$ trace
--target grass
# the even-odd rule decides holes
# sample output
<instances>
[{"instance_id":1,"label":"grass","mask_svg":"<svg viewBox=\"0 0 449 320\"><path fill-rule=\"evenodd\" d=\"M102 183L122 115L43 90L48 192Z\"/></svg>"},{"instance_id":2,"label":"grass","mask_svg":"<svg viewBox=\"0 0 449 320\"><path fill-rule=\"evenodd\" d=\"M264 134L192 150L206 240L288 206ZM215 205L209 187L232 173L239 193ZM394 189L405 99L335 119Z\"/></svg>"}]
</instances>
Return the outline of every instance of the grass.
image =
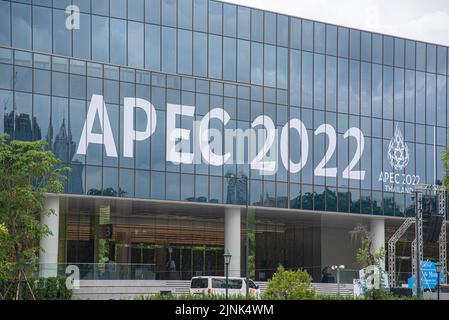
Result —
<instances>
[{"instance_id":1,"label":"grass","mask_svg":"<svg viewBox=\"0 0 449 320\"><path fill-rule=\"evenodd\" d=\"M139 295L134 298L134 300L212 300L225 300L225 295L221 295L211 294L212 295L198 294L193 295L187 294L176 295L170 294L163 294L157 293L159 294L147 295ZM254 300L254 298L246 299L246 297L242 295L230 295L227 300Z\"/></svg>"},{"instance_id":2,"label":"grass","mask_svg":"<svg viewBox=\"0 0 449 320\"><path fill-rule=\"evenodd\" d=\"M177 300L208 301L222 301L226 300L224 295L209 294L211 295L202 294L198 294L194 295L186 294L177 295L171 294L159 294L147 295L139 295L133 298L136 300L140 301L157 300ZM314 300L343 300L341 301L360 300L358 301L364 300L369 301L374 299L368 297L366 298L354 298L353 296L343 295L338 297L335 295L317 295ZM395 296L391 294L384 294L376 300L391 300L395 301L404 300L425 300L425 298L413 296L409 297L403 297ZM246 297L242 295L230 295L228 300L234 301L238 301L255 300L254 298L246 299Z\"/></svg>"}]
</instances>

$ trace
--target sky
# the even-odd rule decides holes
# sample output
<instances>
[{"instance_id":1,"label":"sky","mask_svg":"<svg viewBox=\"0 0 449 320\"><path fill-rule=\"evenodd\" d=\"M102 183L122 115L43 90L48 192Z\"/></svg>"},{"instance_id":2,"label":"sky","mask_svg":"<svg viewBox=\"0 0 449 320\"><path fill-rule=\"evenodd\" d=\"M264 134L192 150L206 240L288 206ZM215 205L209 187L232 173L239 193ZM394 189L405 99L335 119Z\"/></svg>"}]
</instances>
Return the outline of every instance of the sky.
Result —
<instances>
[{"instance_id":1,"label":"sky","mask_svg":"<svg viewBox=\"0 0 449 320\"><path fill-rule=\"evenodd\" d=\"M290 15L370 31L439 44L449 46L449 0L444 0L226 0L222 2L234 3Z\"/></svg>"}]
</instances>

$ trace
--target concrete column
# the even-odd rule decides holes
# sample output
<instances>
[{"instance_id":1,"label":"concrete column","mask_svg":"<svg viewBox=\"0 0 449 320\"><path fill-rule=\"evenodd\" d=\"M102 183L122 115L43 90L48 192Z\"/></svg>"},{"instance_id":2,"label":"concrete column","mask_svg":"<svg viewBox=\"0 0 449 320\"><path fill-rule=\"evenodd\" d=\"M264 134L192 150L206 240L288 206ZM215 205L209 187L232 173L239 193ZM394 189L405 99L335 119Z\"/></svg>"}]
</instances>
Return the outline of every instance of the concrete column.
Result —
<instances>
[{"instance_id":1,"label":"concrete column","mask_svg":"<svg viewBox=\"0 0 449 320\"><path fill-rule=\"evenodd\" d=\"M313 252L313 256L320 252L321 247L321 262L313 265L321 265L321 269L314 269L314 282L321 282L322 276L322 269L336 265L344 265L348 269L357 269L358 263L356 257L356 253L359 247L359 243L351 239L350 233L354 228L354 222L350 217L340 216L338 223L331 217L327 215L323 215L321 219L321 242L318 241L318 248ZM347 283L352 283L354 275L352 272L344 271L340 273L340 281ZM311 228L307 226L310 231L305 234L310 234Z\"/></svg>"},{"instance_id":2,"label":"concrete column","mask_svg":"<svg viewBox=\"0 0 449 320\"><path fill-rule=\"evenodd\" d=\"M241 277L241 272L240 268L241 264L241 214L239 208L229 208L225 210L225 251L229 250L232 256L231 261L229 265L229 277Z\"/></svg>"},{"instance_id":3,"label":"concrete column","mask_svg":"<svg viewBox=\"0 0 449 320\"><path fill-rule=\"evenodd\" d=\"M47 225L52 234L41 239L40 244L42 250L40 253L39 261L40 265L40 277L48 278L49 277L56 277L57 275L58 254L59 236L59 211L60 201L58 196L48 196L45 201L44 206L44 212L48 212L51 208L54 212L54 214L47 215L41 214L41 223Z\"/></svg>"},{"instance_id":4,"label":"concrete column","mask_svg":"<svg viewBox=\"0 0 449 320\"><path fill-rule=\"evenodd\" d=\"M384 219L379 218L381 219L372 219L370 222L370 229L373 235L372 249L373 253L379 251L383 245L385 249L385 223ZM382 264L383 269L385 270L385 261L383 261Z\"/></svg>"}]
</instances>

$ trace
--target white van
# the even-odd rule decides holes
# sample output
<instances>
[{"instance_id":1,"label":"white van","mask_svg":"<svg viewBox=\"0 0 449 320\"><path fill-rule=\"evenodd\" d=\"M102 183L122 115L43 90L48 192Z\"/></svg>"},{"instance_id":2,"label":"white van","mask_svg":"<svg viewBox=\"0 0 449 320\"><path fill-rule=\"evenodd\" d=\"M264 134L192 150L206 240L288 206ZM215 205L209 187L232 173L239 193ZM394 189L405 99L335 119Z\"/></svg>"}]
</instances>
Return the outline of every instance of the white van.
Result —
<instances>
[{"instance_id":1,"label":"white van","mask_svg":"<svg viewBox=\"0 0 449 320\"><path fill-rule=\"evenodd\" d=\"M190 294L203 294L226 295L226 278L218 276L205 276L203 277L195 277L191 279ZM228 277L228 296L235 295L246 296L246 279L244 278ZM253 298L260 299L260 290L258 286L249 278L249 296Z\"/></svg>"}]
</instances>

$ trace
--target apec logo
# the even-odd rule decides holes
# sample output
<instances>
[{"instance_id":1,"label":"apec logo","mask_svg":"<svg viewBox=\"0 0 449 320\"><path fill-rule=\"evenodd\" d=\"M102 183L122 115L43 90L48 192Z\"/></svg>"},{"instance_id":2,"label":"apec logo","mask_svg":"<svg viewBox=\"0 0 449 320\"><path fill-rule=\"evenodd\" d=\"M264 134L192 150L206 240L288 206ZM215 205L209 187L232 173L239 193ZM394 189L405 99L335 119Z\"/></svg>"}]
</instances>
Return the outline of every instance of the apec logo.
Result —
<instances>
[{"instance_id":1,"label":"apec logo","mask_svg":"<svg viewBox=\"0 0 449 320\"><path fill-rule=\"evenodd\" d=\"M391 140L389 145L388 156L390 161L390 165L396 170L400 171L405 169L409 162L409 152L408 147L404 140L402 133L397 125L394 136Z\"/></svg>"},{"instance_id":2,"label":"apec logo","mask_svg":"<svg viewBox=\"0 0 449 320\"><path fill-rule=\"evenodd\" d=\"M413 192L414 186L420 182L420 177L416 175L401 173L397 171L404 171L408 164L409 164L410 156L409 150L398 124L393 137L390 142L387 154L389 162L394 172L381 172L378 181L384 183L384 191L388 192L405 193L411 194Z\"/></svg>"}]
</instances>

